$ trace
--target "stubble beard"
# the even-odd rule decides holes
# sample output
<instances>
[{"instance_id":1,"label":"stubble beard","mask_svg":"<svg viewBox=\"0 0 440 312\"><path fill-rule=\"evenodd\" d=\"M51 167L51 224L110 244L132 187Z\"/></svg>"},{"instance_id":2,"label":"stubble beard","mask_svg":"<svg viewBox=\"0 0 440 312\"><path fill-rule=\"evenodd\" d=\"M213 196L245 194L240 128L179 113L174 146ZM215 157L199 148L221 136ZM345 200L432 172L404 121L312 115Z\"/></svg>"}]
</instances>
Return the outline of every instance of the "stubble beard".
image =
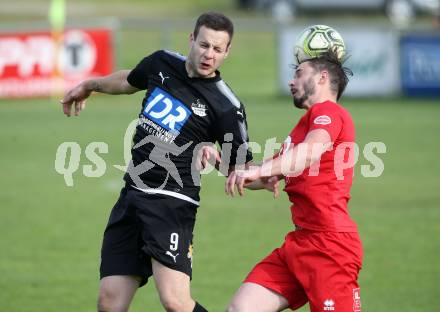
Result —
<instances>
[{"instance_id":1,"label":"stubble beard","mask_svg":"<svg viewBox=\"0 0 440 312\"><path fill-rule=\"evenodd\" d=\"M205 71L207 72L202 72L200 68L198 67L198 63L193 62L192 60L188 60L188 65L192 72L192 74L191 78L207 78L214 77L215 75L215 70Z\"/></svg>"},{"instance_id":2,"label":"stubble beard","mask_svg":"<svg viewBox=\"0 0 440 312\"><path fill-rule=\"evenodd\" d=\"M304 85L304 93L303 95L299 97L293 96L293 100L295 107L302 109L305 108L304 104L315 92L315 86L311 77Z\"/></svg>"}]
</instances>

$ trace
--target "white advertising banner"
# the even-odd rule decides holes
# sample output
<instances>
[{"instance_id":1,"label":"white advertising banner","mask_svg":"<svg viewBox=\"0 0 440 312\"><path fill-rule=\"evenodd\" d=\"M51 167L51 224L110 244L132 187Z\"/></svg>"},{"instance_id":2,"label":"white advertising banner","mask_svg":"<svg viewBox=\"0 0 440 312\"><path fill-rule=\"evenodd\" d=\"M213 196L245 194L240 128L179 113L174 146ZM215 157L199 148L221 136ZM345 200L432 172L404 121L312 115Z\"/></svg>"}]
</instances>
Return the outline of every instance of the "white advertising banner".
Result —
<instances>
[{"instance_id":1,"label":"white advertising banner","mask_svg":"<svg viewBox=\"0 0 440 312\"><path fill-rule=\"evenodd\" d=\"M344 39L349 57L344 65L352 70L354 75L350 79L345 95L354 96L385 96L398 94L400 91L399 68L399 56L398 33L388 29L368 28L366 27L362 28L332 25L341 34ZM288 83L293 74L293 70L290 65L294 63L293 53L294 45L304 26L281 29L279 33L279 75L280 87L283 93L289 94Z\"/></svg>"}]
</instances>

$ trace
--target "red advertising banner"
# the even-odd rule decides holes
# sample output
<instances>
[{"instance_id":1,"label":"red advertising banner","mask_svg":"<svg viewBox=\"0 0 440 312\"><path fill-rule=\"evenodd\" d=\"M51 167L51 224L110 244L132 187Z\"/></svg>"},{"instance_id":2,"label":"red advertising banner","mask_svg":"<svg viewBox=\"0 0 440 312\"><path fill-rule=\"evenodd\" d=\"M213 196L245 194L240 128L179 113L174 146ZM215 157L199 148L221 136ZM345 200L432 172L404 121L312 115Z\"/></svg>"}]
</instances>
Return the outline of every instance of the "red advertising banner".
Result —
<instances>
[{"instance_id":1,"label":"red advertising banner","mask_svg":"<svg viewBox=\"0 0 440 312\"><path fill-rule=\"evenodd\" d=\"M112 31L108 29L72 29L64 32L57 41L50 32L6 33L0 33L0 98L49 96L56 93L60 93L67 89L88 78L107 75L113 70L113 56Z\"/></svg>"}]
</instances>

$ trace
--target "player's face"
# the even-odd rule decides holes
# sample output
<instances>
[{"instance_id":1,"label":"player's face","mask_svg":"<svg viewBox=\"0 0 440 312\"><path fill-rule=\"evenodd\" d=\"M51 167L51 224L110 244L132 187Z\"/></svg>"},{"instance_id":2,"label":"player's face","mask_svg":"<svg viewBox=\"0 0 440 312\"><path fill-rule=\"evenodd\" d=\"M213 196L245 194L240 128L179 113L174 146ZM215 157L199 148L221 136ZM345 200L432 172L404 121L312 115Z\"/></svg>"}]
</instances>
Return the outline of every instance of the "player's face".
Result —
<instances>
[{"instance_id":1,"label":"player's face","mask_svg":"<svg viewBox=\"0 0 440 312\"><path fill-rule=\"evenodd\" d=\"M229 53L229 40L230 42L229 34L225 31L217 31L203 26L199 29L199 33L195 39L192 33L190 39L190 50L188 55L186 68L190 77L198 77L207 78L215 76L215 72L220 66Z\"/></svg>"},{"instance_id":2,"label":"player's face","mask_svg":"<svg viewBox=\"0 0 440 312\"><path fill-rule=\"evenodd\" d=\"M294 77L289 83L290 90L293 97L293 101L295 106L299 108L306 108L310 107L313 102L313 96L316 92L316 80L317 72L306 62L302 62L296 69Z\"/></svg>"}]
</instances>

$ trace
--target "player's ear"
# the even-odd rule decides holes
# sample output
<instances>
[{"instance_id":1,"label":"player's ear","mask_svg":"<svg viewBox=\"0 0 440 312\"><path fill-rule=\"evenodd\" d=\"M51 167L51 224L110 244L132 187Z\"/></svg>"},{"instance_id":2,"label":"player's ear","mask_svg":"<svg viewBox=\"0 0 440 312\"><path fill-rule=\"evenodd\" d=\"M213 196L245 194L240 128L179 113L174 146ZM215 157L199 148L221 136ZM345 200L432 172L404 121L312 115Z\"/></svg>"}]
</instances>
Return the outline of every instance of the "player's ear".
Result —
<instances>
[{"instance_id":1,"label":"player's ear","mask_svg":"<svg viewBox=\"0 0 440 312\"><path fill-rule=\"evenodd\" d=\"M189 36L189 42L190 46L194 43L195 39L194 34L192 31Z\"/></svg>"},{"instance_id":2,"label":"player's ear","mask_svg":"<svg viewBox=\"0 0 440 312\"><path fill-rule=\"evenodd\" d=\"M324 70L320 72L319 83L323 83L322 84L329 80L329 75L328 71Z\"/></svg>"},{"instance_id":3,"label":"player's ear","mask_svg":"<svg viewBox=\"0 0 440 312\"><path fill-rule=\"evenodd\" d=\"M226 59L228 55L231 47L231 43L230 42L226 48L225 55L224 59L225 57Z\"/></svg>"}]
</instances>

